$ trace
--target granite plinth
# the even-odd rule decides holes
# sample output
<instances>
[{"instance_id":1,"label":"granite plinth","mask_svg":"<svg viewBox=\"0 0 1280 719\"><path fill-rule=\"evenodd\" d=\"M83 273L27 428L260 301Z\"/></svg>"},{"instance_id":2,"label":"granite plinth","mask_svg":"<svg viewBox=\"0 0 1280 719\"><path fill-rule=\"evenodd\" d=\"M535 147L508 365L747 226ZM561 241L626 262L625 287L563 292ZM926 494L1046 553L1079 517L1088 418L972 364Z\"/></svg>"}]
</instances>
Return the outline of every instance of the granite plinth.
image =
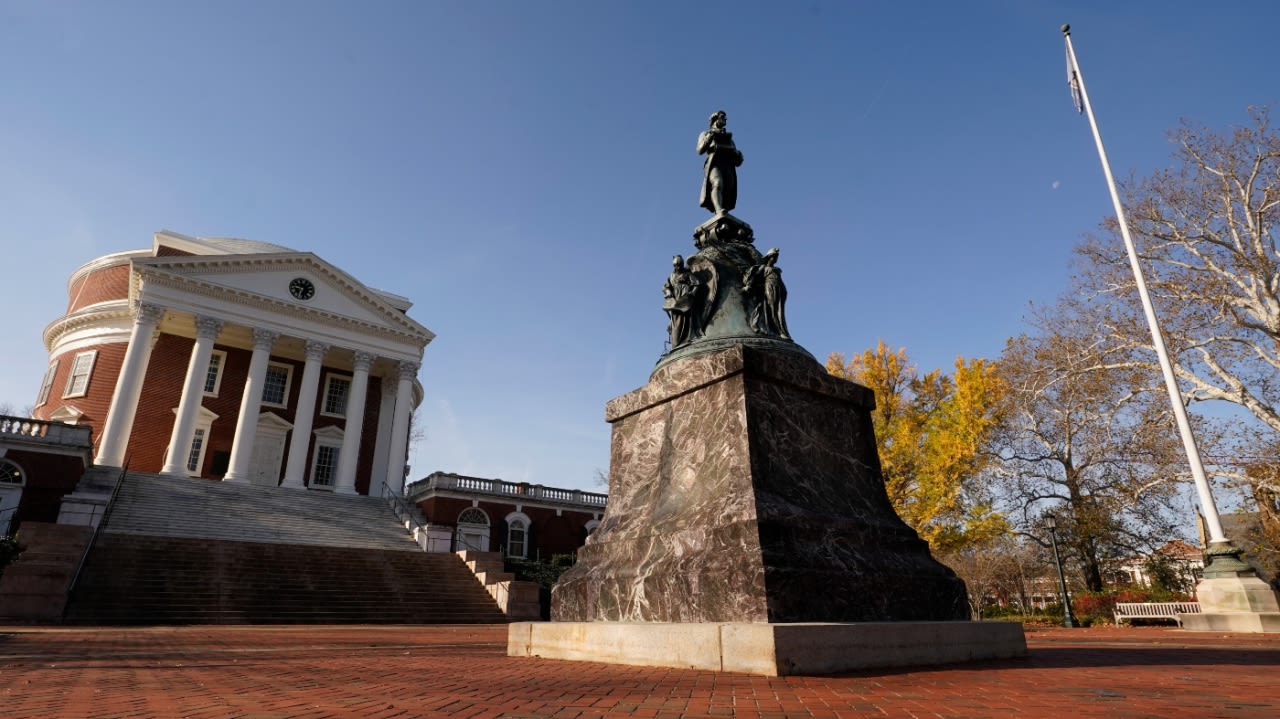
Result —
<instances>
[{"instance_id":1,"label":"granite plinth","mask_svg":"<svg viewBox=\"0 0 1280 719\"><path fill-rule=\"evenodd\" d=\"M552 619L563 622L694 622L743 623L951 621L969 617L963 582L930 556L926 542L897 517L885 493L871 422L874 398L867 388L829 376L817 362L801 354L738 347L680 359L657 369L646 386L609 402L605 418L612 423L610 502L601 523L579 551L579 561L553 588Z\"/></svg>"},{"instance_id":2,"label":"granite plinth","mask_svg":"<svg viewBox=\"0 0 1280 719\"><path fill-rule=\"evenodd\" d=\"M942 622L749 624L745 623L698 623L686 624L598 622L526 623L510 624L507 655L646 666L658 666L747 673L771 676L831 673L862 669L915 666L1018 657L1028 654L1021 625L1009 622Z\"/></svg>"},{"instance_id":3,"label":"granite plinth","mask_svg":"<svg viewBox=\"0 0 1280 719\"><path fill-rule=\"evenodd\" d=\"M1182 629L1189 631L1201 631L1255 633L1280 633L1280 598L1274 590L1250 571L1249 575L1209 577L1197 584L1196 593L1203 612L1179 616Z\"/></svg>"}]
</instances>

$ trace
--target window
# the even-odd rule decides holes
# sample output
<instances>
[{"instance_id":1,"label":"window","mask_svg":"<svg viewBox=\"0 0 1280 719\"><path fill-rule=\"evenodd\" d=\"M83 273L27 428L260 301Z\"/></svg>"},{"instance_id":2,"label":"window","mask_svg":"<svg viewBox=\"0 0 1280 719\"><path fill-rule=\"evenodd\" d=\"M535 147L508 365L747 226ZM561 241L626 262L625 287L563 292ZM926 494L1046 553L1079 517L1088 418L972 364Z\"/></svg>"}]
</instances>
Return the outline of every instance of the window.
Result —
<instances>
[{"instance_id":1,"label":"window","mask_svg":"<svg viewBox=\"0 0 1280 719\"><path fill-rule=\"evenodd\" d=\"M333 375L329 375L327 379L322 410L321 414L340 417L346 417L347 402L351 384L351 378Z\"/></svg>"},{"instance_id":2,"label":"window","mask_svg":"<svg viewBox=\"0 0 1280 719\"><path fill-rule=\"evenodd\" d=\"M263 404L280 407L286 407L291 379L292 365L278 363L269 363L264 379L262 399Z\"/></svg>"},{"instance_id":3,"label":"window","mask_svg":"<svg viewBox=\"0 0 1280 719\"><path fill-rule=\"evenodd\" d=\"M335 446L322 444L317 446L314 468L311 486L316 488L323 487L332 488L335 483L340 448Z\"/></svg>"},{"instance_id":4,"label":"window","mask_svg":"<svg viewBox=\"0 0 1280 719\"><path fill-rule=\"evenodd\" d=\"M488 526L489 522L487 515L481 510L477 508L468 508L459 515L458 524L467 524Z\"/></svg>"},{"instance_id":5,"label":"window","mask_svg":"<svg viewBox=\"0 0 1280 719\"><path fill-rule=\"evenodd\" d=\"M50 364L45 373L35 407L41 406L46 403L50 392L52 383L58 367L59 363L56 359Z\"/></svg>"},{"instance_id":6,"label":"window","mask_svg":"<svg viewBox=\"0 0 1280 719\"><path fill-rule=\"evenodd\" d=\"M96 350L79 353L75 356L63 397L65 398L83 396L86 392L96 355Z\"/></svg>"},{"instance_id":7,"label":"window","mask_svg":"<svg viewBox=\"0 0 1280 719\"><path fill-rule=\"evenodd\" d=\"M24 482L22 470L18 465L11 461L6 459L0 459L0 485L21 486Z\"/></svg>"},{"instance_id":8,"label":"window","mask_svg":"<svg viewBox=\"0 0 1280 719\"><path fill-rule=\"evenodd\" d=\"M517 557L526 557L526 525L521 519L515 519L510 521L509 526L507 555Z\"/></svg>"},{"instance_id":9,"label":"window","mask_svg":"<svg viewBox=\"0 0 1280 719\"><path fill-rule=\"evenodd\" d=\"M194 431L192 444L190 449L186 466L189 474L198 475L204 451L206 430L198 426Z\"/></svg>"},{"instance_id":10,"label":"window","mask_svg":"<svg viewBox=\"0 0 1280 719\"><path fill-rule=\"evenodd\" d=\"M217 396L220 387L220 383L222 376L222 371L226 363L226 352L221 350L213 350L210 356L209 365L207 369L203 391L206 396Z\"/></svg>"}]
</instances>

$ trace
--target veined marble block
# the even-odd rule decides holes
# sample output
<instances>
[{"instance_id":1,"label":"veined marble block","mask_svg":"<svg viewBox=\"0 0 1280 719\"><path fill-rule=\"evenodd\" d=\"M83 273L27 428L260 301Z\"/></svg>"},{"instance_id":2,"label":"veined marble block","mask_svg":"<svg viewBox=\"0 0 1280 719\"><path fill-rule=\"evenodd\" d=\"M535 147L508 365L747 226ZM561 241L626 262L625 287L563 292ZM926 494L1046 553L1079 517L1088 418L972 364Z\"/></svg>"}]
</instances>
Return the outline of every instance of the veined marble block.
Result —
<instances>
[{"instance_id":1,"label":"veined marble block","mask_svg":"<svg viewBox=\"0 0 1280 719\"><path fill-rule=\"evenodd\" d=\"M871 421L874 398L866 387L832 377L806 353L738 347L687 357L659 367L646 386L610 401L605 411L612 428L609 504L602 522L579 552L579 561L553 588L552 617L554 621L790 623L967 620L964 584L952 571L932 558L925 542L894 513L883 485Z\"/></svg>"}]
</instances>

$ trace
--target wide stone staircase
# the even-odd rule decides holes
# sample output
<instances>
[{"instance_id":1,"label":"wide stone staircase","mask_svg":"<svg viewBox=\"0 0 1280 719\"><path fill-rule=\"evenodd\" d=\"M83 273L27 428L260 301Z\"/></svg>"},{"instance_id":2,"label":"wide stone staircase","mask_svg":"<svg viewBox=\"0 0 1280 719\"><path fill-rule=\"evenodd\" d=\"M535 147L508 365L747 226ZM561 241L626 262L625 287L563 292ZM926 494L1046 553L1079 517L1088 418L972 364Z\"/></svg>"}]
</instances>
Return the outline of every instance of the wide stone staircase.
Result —
<instances>
[{"instance_id":1,"label":"wide stone staircase","mask_svg":"<svg viewBox=\"0 0 1280 719\"><path fill-rule=\"evenodd\" d=\"M424 553L381 499L300 490L260 487L130 472L123 480L106 523L102 527L68 603L64 621L70 624L385 623L488 623L508 620L459 556L448 553Z\"/></svg>"}]
</instances>

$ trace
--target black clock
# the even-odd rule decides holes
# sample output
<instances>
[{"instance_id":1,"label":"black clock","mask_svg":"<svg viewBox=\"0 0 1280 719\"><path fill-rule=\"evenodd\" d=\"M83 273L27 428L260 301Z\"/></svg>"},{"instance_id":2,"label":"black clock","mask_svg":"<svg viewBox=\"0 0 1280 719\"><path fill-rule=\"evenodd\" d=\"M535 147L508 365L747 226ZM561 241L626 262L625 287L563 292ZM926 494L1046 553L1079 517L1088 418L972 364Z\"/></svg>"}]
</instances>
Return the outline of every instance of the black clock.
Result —
<instances>
[{"instance_id":1,"label":"black clock","mask_svg":"<svg viewBox=\"0 0 1280 719\"><path fill-rule=\"evenodd\" d=\"M315 295L315 286L310 280L300 277L292 280L289 284L289 292L296 298L300 300L309 300Z\"/></svg>"}]
</instances>

